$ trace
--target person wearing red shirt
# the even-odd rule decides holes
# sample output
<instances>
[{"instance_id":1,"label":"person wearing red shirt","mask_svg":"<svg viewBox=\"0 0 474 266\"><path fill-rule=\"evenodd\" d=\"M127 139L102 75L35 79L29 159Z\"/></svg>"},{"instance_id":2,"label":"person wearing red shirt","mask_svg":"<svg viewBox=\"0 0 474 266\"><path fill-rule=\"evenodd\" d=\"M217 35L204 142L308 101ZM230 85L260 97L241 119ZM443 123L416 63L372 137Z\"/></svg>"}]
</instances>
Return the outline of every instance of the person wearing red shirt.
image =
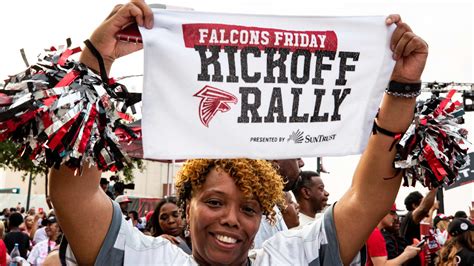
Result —
<instances>
[{"instance_id":1,"label":"person wearing red shirt","mask_svg":"<svg viewBox=\"0 0 474 266\"><path fill-rule=\"evenodd\" d=\"M0 221L0 266L6 266L7 260L7 249L4 242L3 243L3 238L5 229L4 225L2 221Z\"/></svg>"},{"instance_id":2,"label":"person wearing red shirt","mask_svg":"<svg viewBox=\"0 0 474 266\"><path fill-rule=\"evenodd\" d=\"M402 254L395 258L388 261L386 243L381 231L383 228L392 226L396 218L396 206L394 203L389 213L379 222L377 226L371 234L368 239L366 243L367 249L367 259L366 266L393 265L400 265L411 258L415 257L421 249L414 246L407 246Z\"/></svg>"},{"instance_id":3,"label":"person wearing red shirt","mask_svg":"<svg viewBox=\"0 0 474 266\"><path fill-rule=\"evenodd\" d=\"M5 245L2 239L0 239L0 266L6 266L7 256L7 250Z\"/></svg>"}]
</instances>

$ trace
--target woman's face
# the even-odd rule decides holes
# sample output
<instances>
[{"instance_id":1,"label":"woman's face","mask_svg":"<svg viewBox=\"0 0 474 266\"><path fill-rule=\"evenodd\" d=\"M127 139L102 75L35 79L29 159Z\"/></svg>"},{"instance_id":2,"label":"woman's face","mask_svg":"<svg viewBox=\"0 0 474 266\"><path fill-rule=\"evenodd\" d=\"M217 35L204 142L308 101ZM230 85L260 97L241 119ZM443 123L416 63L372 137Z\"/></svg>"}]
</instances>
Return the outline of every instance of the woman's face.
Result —
<instances>
[{"instance_id":1,"label":"woman's face","mask_svg":"<svg viewBox=\"0 0 474 266\"><path fill-rule=\"evenodd\" d=\"M158 220L159 220L159 224L164 234L172 235L173 236L177 236L181 235L183 228L181 216L177 205L173 203L166 203L162 205L159 211L159 215Z\"/></svg>"},{"instance_id":2,"label":"woman's face","mask_svg":"<svg viewBox=\"0 0 474 266\"><path fill-rule=\"evenodd\" d=\"M285 192L285 201L287 206L285 210L282 213L283 218L285 223L289 229L292 228L299 226L300 222L299 221L299 207L298 203L294 202L289 192Z\"/></svg>"},{"instance_id":3,"label":"woman's face","mask_svg":"<svg viewBox=\"0 0 474 266\"><path fill-rule=\"evenodd\" d=\"M262 214L260 206L257 200L253 199L245 199L244 195L235 184L234 179L224 172L213 169L208 175L202 187L193 196L187 209L187 216L189 219L190 230L193 249L193 255L199 264L210 264L214 265L231 264L243 264L247 259L247 254L253 243L254 238L258 230Z\"/></svg>"},{"instance_id":4,"label":"woman's face","mask_svg":"<svg viewBox=\"0 0 474 266\"><path fill-rule=\"evenodd\" d=\"M27 216L25 219L25 224L26 228L30 229L31 228L33 227L34 221L34 217L32 216Z\"/></svg>"}]
</instances>

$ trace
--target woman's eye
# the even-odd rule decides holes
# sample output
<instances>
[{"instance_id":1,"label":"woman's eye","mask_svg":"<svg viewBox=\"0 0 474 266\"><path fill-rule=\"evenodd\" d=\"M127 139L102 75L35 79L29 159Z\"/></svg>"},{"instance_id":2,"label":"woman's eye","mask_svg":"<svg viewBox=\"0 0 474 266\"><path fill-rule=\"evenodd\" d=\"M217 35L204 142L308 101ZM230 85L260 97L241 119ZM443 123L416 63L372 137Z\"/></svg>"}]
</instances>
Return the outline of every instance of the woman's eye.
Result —
<instances>
[{"instance_id":1,"label":"woman's eye","mask_svg":"<svg viewBox=\"0 0 474 266\"><path fill-rule=\"evenodd\" d=\"M217 200L211 200L213 199L209 200L205 203L208 203L206 204L212 207L218 207L222 206L222 203L221 202Z\"/></svg>"},{"instance_id":2,"label":"woman's eye","mask_svg":"<svg viewBox=\"0 0 474 266\"><path fill-rule=\"evenodd\" d=\"M164 216L160 216L160 220L166 221L168 219L168 215L162 215Z\"/></svg>"},{"instance_id":3,"label":"woman's eye","mask_svg":"<svg viewBox=\"0 0 474 266\"><path fill-rule=\"evenodd\" d=\"M250 215L256 214L256 212L252 207L246 206L242 208L243 212Z\"/></svg>"}]
</instances>

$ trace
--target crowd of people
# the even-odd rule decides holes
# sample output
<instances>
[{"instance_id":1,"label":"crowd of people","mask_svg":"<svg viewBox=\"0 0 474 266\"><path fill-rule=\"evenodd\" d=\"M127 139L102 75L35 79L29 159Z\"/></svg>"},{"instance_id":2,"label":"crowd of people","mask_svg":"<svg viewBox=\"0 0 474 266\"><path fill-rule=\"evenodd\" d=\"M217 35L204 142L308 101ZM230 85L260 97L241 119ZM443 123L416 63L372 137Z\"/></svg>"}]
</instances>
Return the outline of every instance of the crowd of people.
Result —
<instances>
[{"instance_id":1,"label":"crowd of people","mask_svg":"<svg viewBox=\"0 0 474 266\"><path fill-rule=\"evenodd\" d=\"M41 209L37 210L33 207L26 212L22 211L25 208L17 208L13 207L3 209L0 221L0 266L7 265L13 261L27 265L42 265L49 254L57 251L62 238L62 232L53 210L46 213ZM18 250L18 257L10 257L15 248Z\"/></svg>"},{"instance_id":2,"label":"crowd of people","mask_svg":"<svg viewBox=\"0 0 474 266\"><path fill-rule=\"evenodd\" d=\"M379 222L368 238L360 252L365 252L365 265L474 265L474 209L468 215L463 211L458 211L453 215L446 215L438 211L439 205L435 199L436 189L432 189L425 197L417 191L409 194L405 200L406 215L394 203L389 211ZM63 235L53 210L46 213L32 208L26 212L20 208L4 208L1 214L0 231L0 266L6 265L11 259L9 255L17 243L21 258L32 265L42 265L49 254L53 265L60 265L58 250ZM291 175L291 170L299 176L294 183L290 181L286 183L292 185L281 190L284 202L276 208L268 208L274 211L273 221L282 220L280 228L276 227L270 232L260 229L257 234L265 235L263 242L279 232L303 230L322 217L324 212L331 206L327 204L329 193L325 189L323 180L318 172L297 170L304 165L301 159L272 162L282 171ZM182 201L176 196L167 196L159 201L154 210L147 211L145 217L139 217L137 211L129 208L130 201L126 195L119 195L115 197L116 208L127 223L142 234L155 238L160 237L169 241L187 254L191 255L193 246L189 225L183 212ZM256 243L255 241L250 245L254 250ZM104 192L111 191L105 187ZM418 245L422 240L424 244Z\"/></svg>"},{"instance_id":3,"label":"crowd of people","mask_svg":"<svg viewBox=\"0 0 474 266\"><path fill-rule=\"evenodd\" d=\"M32 265L41 265L50 260L57 265L279 265L423 265L428 263L443 265L474 265L474 227L472 223L472 214L454 218L436 212L435 188L424 197L419 193L410 194L404 202L408 213L400 220L394 202L401 184L401 174L392 167L397 150L392 149L395 135L405 132L413 119L415 99L421 88L420 80L428 54L428 45L397 15L389 15L386 20L386 26L397 25L389 43L396 62L388 88L374 122L374 130L352 178L352 183L343 197L333 204L328 205L329 194L319 173L301 170L305 163L300 159L263 160L243 159L199 159L187 160L175 178L176 196L163 198L145 217L140 217L135 210L129 210L129 198L125 195L113 195L107 189L108 183L101 178L102 173L94 166L84 166L79 176L77 171L64 165L52 168L50 174L50 197L55 210L47 214L29 210L27 216L20 211L4 212L6 235L1 229L0 254L0 266L7 263L8 257L18 247L21 258ZM141 44L121 42L116 39L116 33L132 21L149 29L153 27L153 13L143 0L133 0L129 3L116 6L104 22L95 30L80 57L82 63L96 72L109 72L114 60L142 48Z\"/></svg>"},{"instance_id":4,"label":"crowd of people","mask_svg":"<svg viewBox=\"0 0 474 266\"><path fill-rule=\"evenodd\" d=\"M439 204L435 199L437 189L432 189L425 197L417 191L410 193L405 199L405 207L408 212L400 218L399 213L400 211L394 203L391 209L380 221L370 236L366 244L368 257L367 265L407 265L411 266L424 265L474 265L474 228L472 224L474 220L474 210L468 215L463 211L458 211L453 215L449 216L439 212Z\"/></svg>"}]
</instances>

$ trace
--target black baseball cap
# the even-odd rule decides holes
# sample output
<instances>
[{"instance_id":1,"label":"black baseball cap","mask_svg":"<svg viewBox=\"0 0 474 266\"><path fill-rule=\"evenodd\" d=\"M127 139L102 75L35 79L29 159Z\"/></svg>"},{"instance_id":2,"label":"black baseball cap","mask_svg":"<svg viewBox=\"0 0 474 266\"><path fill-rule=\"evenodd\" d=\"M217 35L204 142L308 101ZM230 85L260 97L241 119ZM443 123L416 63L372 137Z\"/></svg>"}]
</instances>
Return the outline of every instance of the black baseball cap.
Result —
<instances>
[{"instance_id":1,"label":"black baseball cap","mask_svg":"<svg viewBox=\"0 0 474 266\"><path fill-rule=\"evenodd\" d=\"M448 233L452 236L456 236L461 234L467 231L474 231L474 226L468 219L462 218L456 218L452 220L448 227Z\"/></svg>"},{"instance_id":2,"label":"black baseball cap","mask_svg":"<svg viewBox=\"0 0 474 266\"><path fill-rule=\"evenodd\" d=\"M55 216L51 216L46 219L43 219L41 222L42 225L45 226L49 224L52 224L57 222L57 221Z\"/></svg>"}]
</instances>

